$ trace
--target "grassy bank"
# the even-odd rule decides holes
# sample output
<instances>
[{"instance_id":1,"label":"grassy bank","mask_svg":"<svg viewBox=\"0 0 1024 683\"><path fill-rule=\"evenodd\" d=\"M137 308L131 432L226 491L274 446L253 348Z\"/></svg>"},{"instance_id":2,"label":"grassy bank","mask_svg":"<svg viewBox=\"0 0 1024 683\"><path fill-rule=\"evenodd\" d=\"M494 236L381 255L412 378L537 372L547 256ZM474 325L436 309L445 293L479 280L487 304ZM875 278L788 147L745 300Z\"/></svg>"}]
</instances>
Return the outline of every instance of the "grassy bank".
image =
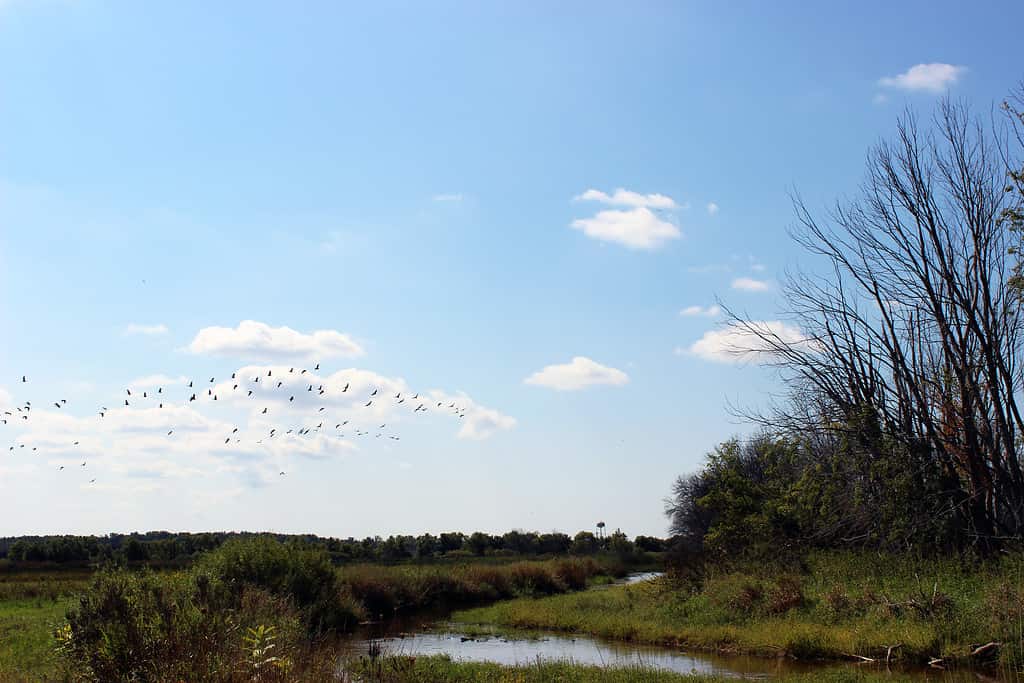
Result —
<instances>
[{"instance_id":1,"label":"grassy bank","mask_svg":"<svg viewBox=\"0 0 1024 683\"><path fill-rule=\"evenodd\" d=\"M863 554L837 553L812 556L799 567L786 570L764 567L738 571L713 571L696 584L665 579L643 584L537 599L519 599L455 613L457 622L585 633L609 638L723 652L792 656L799 659L848 659L855 655L883 660L888 656L917 664L935 658L967 660L978 645L1001 642L974 660L999 658L1003 667L1020 668L1024 626L1024 556L1016 555L983 564L962 564L952 560L919 562L905 558Z\"/></svg>"},{"instance_id":2,"label":"grassy bank","mask_svg":"<svg viewBox=\"0 0 1024 683\"><path fill-rule=\"evenodd\" d=\"M713 675L683 674L636 667L613 668L609 667L583 666L565 662L540 662L527 665L509 666L487 663L455 662L443 656L428 657L386 657L373 660L366 658L350 665L350 673L367 683L586 683L594 682L611 683L732 683L736 678ZM771 680L781 683L877 683L908 683L921 679L892 673L836 669L816 671L810 674L784 674Z\"/></svg>"}]
</instances>

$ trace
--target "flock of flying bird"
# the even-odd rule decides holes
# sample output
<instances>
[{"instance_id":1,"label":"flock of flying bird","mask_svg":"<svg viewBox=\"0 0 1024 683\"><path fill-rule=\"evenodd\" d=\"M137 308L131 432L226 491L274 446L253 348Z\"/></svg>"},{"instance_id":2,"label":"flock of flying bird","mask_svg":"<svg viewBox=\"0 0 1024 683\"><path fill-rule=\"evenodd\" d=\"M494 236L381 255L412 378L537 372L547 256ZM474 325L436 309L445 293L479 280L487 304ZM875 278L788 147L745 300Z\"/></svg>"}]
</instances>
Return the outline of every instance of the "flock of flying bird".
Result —
<instances>
[{"instance_id":1,"label":"flock of flying bird","mask_svg":"<svg viewBox=\"0 0 1024 683\"><path fill-rule=\"evenodd\" d=\"M308 370L289 367L284 379L274 376L273 369L267 369L266 374L259 373L247 379L238 378L237 372L231 374L231 392L244 391L246 397L252 399L259 397L257 392L262 386L276 392L282 390L289 395L287 404L295 406L294 379L307 374ZM360 400L355 405L366 409L389 399L394 405L415 404L412 414L429 411L428 403L435 403L432 399L421 398L419 392L406 397L400 390L392 397L381 393L380 387L375 387L366 397L365 404ZM324 433L325 422L329 431L329 420L324 420L327 406L320 406L314 415L315 427L310 420L308 426L294 426L285 430L281 427L272 427L255 444L263 444L265 439L272 439L285 435L304 437ZM166 395L161 385L154 391L125 388L124 407L139 406L164 408ZM202 400L218 402L218 394L214 392L216 377L210 377L206 391L199 387L196 380L187 381L185 406ZM26 401L12 410L4 410L0 418L0 425L7 425L16 420L30 422L33 408L31 401ZM371 435L371 431L350 425L350 418L335 423L333 436L343 440L346 436L341 430L348 427L355 436L363 437ZM449 411L460 419L466 416L466 408L454 402L437 401L433 408ZM323 384L304 383L306 393L321 397L328 393ZM224 440L224 444L241 443L238 427L234 427ZM385 437L393 441L401 441L399 436L374 430L374 438ZM68 400L62 398L52 402L55 409L64 410ZM27 448L27 443L16 443L8 448L10 453ZM99 418L105 418L109 408L104 405L97 410ZM348 394L352 382L347 382L340 390L340 394ZM174 428L166 431L166 438L174 437ZM268 415L269 405L259 412L260 416ZM21 384L28 384L28 377L23 374ZM77 448L81 442L75 439L70 445ZM382 423L376 428L383 431L388 424ZM314 371L320 371L320 363L315 363ZM38 446L31 446L31 452L38 452ZM79 466L84 469L88 463L84 460ZM66 467L60 464L57 471L63 471ZM88 483L94 484L97 479L91 478ZM278 476L283 476L287 473L282 470Z\"/></svg>"}]
</instances>

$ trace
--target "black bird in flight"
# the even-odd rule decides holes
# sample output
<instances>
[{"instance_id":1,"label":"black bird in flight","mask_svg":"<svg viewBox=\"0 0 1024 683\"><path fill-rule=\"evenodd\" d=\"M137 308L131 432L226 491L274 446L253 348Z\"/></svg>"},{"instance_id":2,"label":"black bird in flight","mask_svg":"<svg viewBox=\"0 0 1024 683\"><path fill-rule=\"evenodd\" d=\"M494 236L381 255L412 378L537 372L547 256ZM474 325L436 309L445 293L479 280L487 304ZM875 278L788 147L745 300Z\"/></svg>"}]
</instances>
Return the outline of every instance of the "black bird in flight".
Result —
<instances>
[{"instance_id":1,"label":"black bird in flight","mask_svg":"<svg viewBox=\"0 0 1024 683\"><path fill-rule=\"evenodd\" d=\"M265 407L262 412L262 414L266 414L268 409L266 408L268 407Z\"/></svg>"},{"instance_id":2,"label":"black bird in flight","mask_svg":"<svg viewBox=\"0 0 1024 683\"><path fill-rule=\"evenodd\" d=\"M378 391L379 390L375 389L374 390L371 394L371 396L373 396L377 395Z\"/></svg>"},{"instance_id":3,"label":"black bird in flight","mask_svg":"<svg viewBox=\"0 0 1024 683\"><path fill-rule=\"evenodd\" d=\"M320 370L320 365L318 362L315 366L314 370Z\"/></svg>"},{"instance_id":4,"label":"black bird in flight","mask_svg":"<svg viewBox=\"0 0 1024 683\"><path fill-rule=\"evenodd\" d=\"M350 385L350 383L346 383L346 384L342 391L343 393L347 392L348 389Z\"/></svg>"},{"instance_id":5,"label":"black bird in flight","mask_svg":"<svg viewBox=\"0 0 1024 683\"><path fill-rule=\"evenodd\" d=\"M367 407L371 405L372 404L372 400L369 400L365 405L364 407Z\"/></svg>"}]
</instances>

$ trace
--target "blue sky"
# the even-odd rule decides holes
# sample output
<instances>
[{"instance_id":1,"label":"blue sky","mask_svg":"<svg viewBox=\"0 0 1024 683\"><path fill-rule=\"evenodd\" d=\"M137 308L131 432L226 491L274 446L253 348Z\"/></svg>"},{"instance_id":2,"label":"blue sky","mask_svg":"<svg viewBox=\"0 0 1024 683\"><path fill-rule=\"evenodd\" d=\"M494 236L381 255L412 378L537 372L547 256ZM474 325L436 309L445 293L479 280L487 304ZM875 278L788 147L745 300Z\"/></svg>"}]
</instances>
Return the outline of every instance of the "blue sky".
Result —
<instances>
[{"instance_id":1,"label":"blue sky","mask_svg":"<svg viewBox=\"0 0 1024 683\"><path fill-rule=\"evenodd\" d=\"M856 191L868 147L889 134L905 106L926 115L946 91L986 113L1023 75L1011 57L1024 11L1017 3L988 4L983 11L956 3L853 3L809 9L806 3L557 3L110 3L85 0L0 0L0 401L12 414L0 430L0 534L145 530L264 529L349 536L430 531L592 528L598 518L631 534L664 534L662 502L675 476L694 469L716 442L749 429L731 418L725 404L758 405L775 386L766 370L721 354L730 337L712 306L718 300L767 322L779 320L778 278L805 262L786 237L794 188L815 208ZM242 396L230 378L307 368L326 389L289 403L301 382ZM413 412L411 395L431 396L430 412ZM201 400L212 376L221 400ZM182 377L204 387L192 403Z\"/></svg>"}]
</instances>

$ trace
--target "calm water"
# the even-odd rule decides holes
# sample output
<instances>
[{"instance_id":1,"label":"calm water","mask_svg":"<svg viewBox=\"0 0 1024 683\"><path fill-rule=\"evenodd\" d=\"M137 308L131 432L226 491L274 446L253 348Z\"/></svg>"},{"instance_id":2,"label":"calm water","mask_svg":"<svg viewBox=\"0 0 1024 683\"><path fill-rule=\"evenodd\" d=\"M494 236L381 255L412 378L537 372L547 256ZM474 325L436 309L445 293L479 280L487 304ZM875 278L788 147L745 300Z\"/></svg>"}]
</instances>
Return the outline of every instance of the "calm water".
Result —
<instances>
[{"instance_id":1,"label":"calm water","mask_svg":"<svg viewBox=\"0 0 1024 683\"><path fill-rule=\"evenodd\" d=\"M784 673L821 671L825 666L782 659L683 652L673 648L643 645L556 633L510 634L504 630L499 634L470 636L460 631L460 625L446 621L446 615L437 614L396 620L368 627L348 641L345 654L367 655L372 644L381 646L385 654L411 656L446 655L457 661L491 662L508 665L535 663L539 661L570 661L581 664L604 666L642 666L684 673L716 674L749 679L769 679ZM951 683L1010 680L970 671L946 672L939 670L900 671L922 681L943 681ZM635 583L656 578L659 573L639 573L626 576L620 583ZM863 664L848 664L850 668L863 668ZM833 663L826 668L836 668Z\"/></svg>"}]
</instances>

